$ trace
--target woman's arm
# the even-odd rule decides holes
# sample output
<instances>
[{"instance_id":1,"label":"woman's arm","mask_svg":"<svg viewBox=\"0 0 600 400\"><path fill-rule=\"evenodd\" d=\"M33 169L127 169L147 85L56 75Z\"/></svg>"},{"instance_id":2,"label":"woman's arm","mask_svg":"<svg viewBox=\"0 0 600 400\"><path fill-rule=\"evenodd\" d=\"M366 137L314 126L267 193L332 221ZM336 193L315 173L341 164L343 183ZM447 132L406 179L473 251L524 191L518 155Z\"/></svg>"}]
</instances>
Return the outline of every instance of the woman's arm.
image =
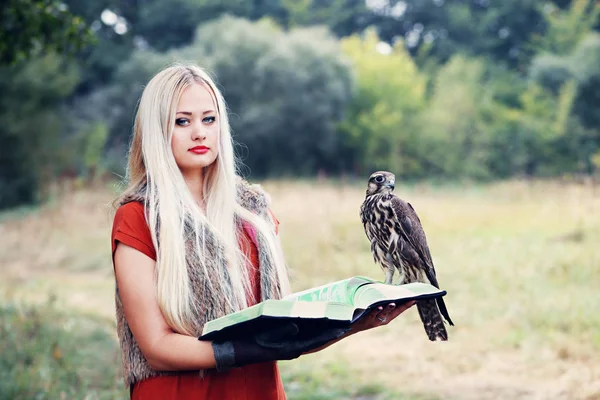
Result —
<instances>
[{"instance_id":1,"label":"woman's arm","mask_svg":"<svg viewBox=\"0 0 600 400\"><path fill-rule=\"evenodd\" d=\"M215 368L217 364L213 344L209 341L201 341L194 337L176 333L167 324L158 305L156 296L155 261L139 251L120 242L116 248L114 258L116 279L125 317L138 345L151 368L157 371L195 370ZM341 338L333 340L318 348L304 353L309 354L325 349L343 338L353 334L379 326L385 325L415 303L410 302L396 307L392 305L374 310ZM242 365L247 363L265 361L277 359L277 354L272 355L263 350L256 354L257 346L253 343L242 343L238 350Z\"/></svg>"},{"instance_id":2,"label":"woman's arm","mask_svg":"<svg viewBox=\"0 0 600 400\"><path fill-rule=\"evenodd\" d=\"M156 295L155 261L132 247L119 242L115 252L114 259L116 280L125 316L135 339L151 368L158 371L194 370L214 368L216 364L212 343L207 341L200 341L195 337L175 333L167 324L159 308Z\"/></svg>"}]
</instances>

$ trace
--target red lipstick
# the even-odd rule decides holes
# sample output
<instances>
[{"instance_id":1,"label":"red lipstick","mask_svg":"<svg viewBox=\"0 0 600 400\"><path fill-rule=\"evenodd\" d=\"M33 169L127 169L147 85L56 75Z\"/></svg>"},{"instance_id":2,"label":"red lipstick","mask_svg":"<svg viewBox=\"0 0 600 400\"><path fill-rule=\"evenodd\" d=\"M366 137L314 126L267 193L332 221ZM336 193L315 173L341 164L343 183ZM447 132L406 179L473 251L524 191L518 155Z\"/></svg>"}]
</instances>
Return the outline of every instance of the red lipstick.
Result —
<instances>
[{"instance_id":1,"label":"red lipstick","mask_svg":"<svg viewBox=\"0 0 600 400\"><path fill-rule=\"evenodd\" d=\"M205 146L196 146L187 150L195 154L204 154L208 152L209 150L209 148Z\"/></svg>"}]
</instances>

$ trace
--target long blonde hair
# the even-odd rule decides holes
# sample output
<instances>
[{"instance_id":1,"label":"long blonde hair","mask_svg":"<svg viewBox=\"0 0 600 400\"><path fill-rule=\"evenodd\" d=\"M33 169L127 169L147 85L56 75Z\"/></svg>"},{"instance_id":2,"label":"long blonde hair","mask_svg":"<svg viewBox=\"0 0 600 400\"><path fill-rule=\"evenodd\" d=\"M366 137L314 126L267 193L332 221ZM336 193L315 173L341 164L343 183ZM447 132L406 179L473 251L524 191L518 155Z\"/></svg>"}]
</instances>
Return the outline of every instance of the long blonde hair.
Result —
<instances>
[{"instance_id":1,"label":"long blonde hair","mask_svg":"<svg viewBox=\"0 0 600 400\"><path fill-rule=\"evenodd\" d=\"M166 68L153 77L143 91L136 115L133 138L130 146L127 170L127 188L114 203L146 186L146 205L148 223L157 253L156 271L158 305L171 328L180 333L192 334L192 320L198 311L192 309L190 282L187 270L185 224L193 226L196 261L207 272L202 254L206 254L203 248L206 233L204 229L209 229L223 247L234 296L224 299L232 310L238 310L247 306L246 298L251 293L249 275L245 265L247 261L238 245L239 234L236 217L252 224L263 238L270 253L270 259L274 261L282 294L289 293L289 283L282 251L272 227L260 217L242 207L237 201L237 161L235 157L225 101L222 95L207 72L195 65L176 64ZM204 84L212 94L216 104L220 127L218 156L214 163L204 169L203 192L206 208L205 212L198 206L177 165L171 149L171 139L175 124L176 107L184 90L194 83ZM217 292L224 292L225 282L209 282Z\"/></svg>"}]
</instances>

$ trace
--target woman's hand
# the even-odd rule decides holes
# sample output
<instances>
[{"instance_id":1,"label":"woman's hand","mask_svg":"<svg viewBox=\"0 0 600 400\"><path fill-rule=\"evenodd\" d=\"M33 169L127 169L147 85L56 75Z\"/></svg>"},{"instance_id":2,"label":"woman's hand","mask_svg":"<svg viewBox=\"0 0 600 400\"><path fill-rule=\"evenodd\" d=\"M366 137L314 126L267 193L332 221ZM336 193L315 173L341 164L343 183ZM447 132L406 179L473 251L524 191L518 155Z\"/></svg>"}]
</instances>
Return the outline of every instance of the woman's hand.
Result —
<instances>
[{"instance_id":1,"label":"woman's hand","mask_svg":"<svg viewBox=\"0 0 600 400\"><path fill-rule=\"evenodd\" d=\"M308 338L296 338L300 328L294 323L290 322L268 331L250 335L245 338L216 343L212 343L218 372L223 371L236 367L262 362L281 360L291 360L315 350L329 345L342 338L350 328L330 328Z\"/></svg>"},{"instance_id":2,"label":"woman's hand","mask_svg":"<svg viewBox=\"0 0 600 400\"><path fill-rule=\"evenodd\" d=\"M374 309L367 315L361 318L352 328L347 335L353 334L381 326L386 325L402 313L414 305L417 301L412 301L403 303L398 306L394 303L390 303L385 306L380 306Z\"/></svg>"},{"instance_id":3,"label":"woman's hand","mask_svg":"<svg viewBox=\"0 0 600 400\"><path fill-rule=\"evenodd\" d=\"M394 303L390 303L384 307L381 306L372 310L369 314L364 316L360 321L355 324L342 336L320 347L304 353L307 354L318 352L347 337L356 333L384 325L386 325L407 309L416 304L416 301L409 301L398 306Z\"/></svg>"}]
</instances>

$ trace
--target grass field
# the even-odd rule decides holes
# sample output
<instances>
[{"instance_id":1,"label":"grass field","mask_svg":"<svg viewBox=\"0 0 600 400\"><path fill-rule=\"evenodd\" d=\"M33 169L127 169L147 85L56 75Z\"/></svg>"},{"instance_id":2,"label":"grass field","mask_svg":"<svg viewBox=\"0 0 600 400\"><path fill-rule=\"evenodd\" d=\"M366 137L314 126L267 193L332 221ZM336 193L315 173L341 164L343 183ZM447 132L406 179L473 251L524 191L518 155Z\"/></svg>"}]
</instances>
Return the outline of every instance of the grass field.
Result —
<instances>
[{"instance_id":1,"label":"grass field","mask_svg":"<svg viewBox=\"0 0 600 400\"><path fill-rule=\"evenodd\" d=\"M424 225L442 288L448 291L446 302L456 326L449 330L449 343L429 343L413 308L389 325L347 339L319 353L280 364L290 399L586 399L600 399L600 251L600 189L588 184L548 182L510 182L484 186L397 186L396 193L414 205ZM0 290L4 299L44 303L49 293L55 293L59 307L112 329L114 316L113 281L109 246L110 224L106 207L111 198L111 188L96 188L70 193L41 208L0 215ZM273 210L281 222L280 233L292 273L294 291L359 274L383 280L383 273L373 263L357 212L365 194L361 185L324 182L272 182L263 183L273 199ZM101 356L103 370L115 371L114 358Z\"/></svg>"}]
</instances>

